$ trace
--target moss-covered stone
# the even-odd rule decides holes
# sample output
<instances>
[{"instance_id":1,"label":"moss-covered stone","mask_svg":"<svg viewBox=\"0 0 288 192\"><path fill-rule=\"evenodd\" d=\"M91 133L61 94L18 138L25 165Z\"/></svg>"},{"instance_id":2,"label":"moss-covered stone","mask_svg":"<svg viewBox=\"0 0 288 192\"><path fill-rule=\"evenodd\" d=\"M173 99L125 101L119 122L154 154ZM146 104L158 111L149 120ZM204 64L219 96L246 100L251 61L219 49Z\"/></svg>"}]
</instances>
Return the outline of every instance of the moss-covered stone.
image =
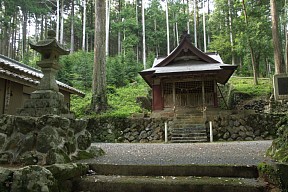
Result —
<instances>
[{"instance_id":1,"label":"moss-covered stone","mask_svg":"<svg viewBox=\"0 0 288 192\"><path fill-rule=\"evenodd\" d=\"M34 191L43 192L48 192L53 191L57 192L58 190L57 183L52 174L50 171L43 167L35 165L31 166L28 166L21 169L15 170L13 176L13 181L11 187L11 191L20 192L20 191L31 192L36 192Z\"/></svg>"},{"instance_id":2,"label":"moss-covered stone","mask_svg":"<svg viewBox=\"0 0 288 192\"><path fill-rule=\"evenodd\" d=\"M99 157L105 154L105 153L100 147L92 146L89 149L85 150L78 150L77 153L75 153L72 157L73 161L86 159L90 159L94 158Z\"/></svg>"},{"instance_id":3,"label":"moss-covered stone","mask_svg":"<svg viewBox=\"0 0 288 192\"><path fill-rule=\"evenodd\" d=\"M23 116L15 116L15 126L20 133L25 134L26 134L35 130L36 128L36 122L35 118L31 117Z\"/></svg>"},{"instance_id":4,"label":"moss-covered stone","mask_svg":"<svg viewBox=\"0 0 288 192\"><path fill-rule=\"evenodd\" d=\"M283 192L288 192L288 164L286 163L287 164L283 163L277 163L276 166L278 170L280 179Z\"/></svg>"},{"instance_id":5,"label":"moss-covered stone","mask_svg":"<svg viewBox=\"0 0 288 192\"><path fill-rule=\"evenodd\" d=\"M70 163L68 164L54 164L46 167L53 175L55 179L62 182L62 181L71 179L76 178L82 176L86 174L89 168L89 166L85 164L82 164Z\"/></svg>"},{"instance_id":6,"label":"moss-covered stone","mask_svg":"<svg viewBox=\"0 0 288 192\"><path fill-rule=\"evenodd\" d=\"M9 192L11 191L11 187L13 175L13 171L10 170L5 168L0 167L0 191L3 192Z\"/></svg>"},{"instance_id":7,"label":"moss-covered stone","mask_svg":"<svg viewBox=\"0 0 288 192\"><path fill-rule=\"evenodd\" d=\"M270 148L268 149L267 154L268 155L279 162L288 162L288 116L286 116L281 119L281 120L277 125L278 128L279 126L277 133L277 137L273 142Z\"/></svg>"},{"instance_id":8,"label":"moss-covered stone","mask_svg":"<svg viewBox=\"0 0 288 192\"><path fill-rule=\"evenodd\" d=\"M71 160L69 156L61 149L52 149L48 151L46 159L46 164L49 165L57 163L67 163L71 162Z\"/></svg>"},{"instance_id":9,"label":"moss-covered stone","mask_svg":"<svg viewBox=\"0 0 288 192\"><path fill-rule=\"evenodd\" d=\"M62 141L58 134L58 133L55 129L55 127L50 127L52 126L47 125L38 133L36 149L38 149L36 150L42 153L47 153L50 149L55 148L60 145Z\"/></svg>"},{"instance_id":10,"label":"moss-covered stone","mask_svg":"<svg viewBox=\"0 0 288 192\"><path fill-rule=\"evenodd\" d=\"M79 134L75 137L77 137L77 141L78 147L80 150L86 150L89 146L90 148L91 142L91 134L86 130L83 131Z\"/></svg>"},{"instance_id":11,"label":"moss-covered stone","mask_svg":"<svg viewBox=\"0 0 288 192\"><path fill-rule=\"evenodd\" d=\"M260 177L264 178L267 182L276 186L281 186L281 182L280 179L279 174L275 165L266 163L264 162L265 163L261 163L258 165L258 169Z\"/></svg>"}]
</instances>

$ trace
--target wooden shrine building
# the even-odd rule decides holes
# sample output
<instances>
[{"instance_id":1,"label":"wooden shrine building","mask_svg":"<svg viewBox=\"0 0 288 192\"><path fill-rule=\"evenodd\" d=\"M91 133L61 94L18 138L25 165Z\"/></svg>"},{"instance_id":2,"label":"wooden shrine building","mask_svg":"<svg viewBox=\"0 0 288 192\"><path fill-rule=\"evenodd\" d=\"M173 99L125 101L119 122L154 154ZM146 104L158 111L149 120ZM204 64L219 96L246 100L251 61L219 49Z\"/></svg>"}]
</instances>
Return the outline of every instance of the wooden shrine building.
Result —
<instances>
[{"instance_id":1,"label":"wooden shrine building","mask_svg":"<svg viewBox=\"0 0 288 192\"><path fill-rule=\"evenodd\" d=\"M163 110L168 108L177 109L183 108L214 107L218 107L218 94L217 83L224 84L226 83L234 72L237 66L223 63L220 57L217 53L205 53L198 49L191 43L189 34L184 33L181 38L181 42L167 57L161 58L156 58L152 67L152 68L141 71L140 74L152 89L152 107L153 111Z\"/></svg>"}]
</instances>

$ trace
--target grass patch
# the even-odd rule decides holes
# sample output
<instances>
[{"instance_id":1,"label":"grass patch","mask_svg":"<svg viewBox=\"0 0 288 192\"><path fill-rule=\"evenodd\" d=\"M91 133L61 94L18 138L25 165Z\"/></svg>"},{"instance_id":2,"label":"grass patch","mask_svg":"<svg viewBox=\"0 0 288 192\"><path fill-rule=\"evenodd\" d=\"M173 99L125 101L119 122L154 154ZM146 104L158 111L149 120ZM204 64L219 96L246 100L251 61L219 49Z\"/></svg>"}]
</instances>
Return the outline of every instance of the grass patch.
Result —
<instances>
[{"instance_id":1,"label":"grass patch","mask_svg":"<svg viewBox=\"0 0 288 192\"><path fill-rule=\"evenodd\" d=\"M230 84L232 84L236 92L239 92L247 94L251 96L266 96L271 94L273 89L272 82L272 80L268 78L259 78L258 80L259 84L254 86L253 77L231 77L229 81Z\"/></svg>"}]
</instances>

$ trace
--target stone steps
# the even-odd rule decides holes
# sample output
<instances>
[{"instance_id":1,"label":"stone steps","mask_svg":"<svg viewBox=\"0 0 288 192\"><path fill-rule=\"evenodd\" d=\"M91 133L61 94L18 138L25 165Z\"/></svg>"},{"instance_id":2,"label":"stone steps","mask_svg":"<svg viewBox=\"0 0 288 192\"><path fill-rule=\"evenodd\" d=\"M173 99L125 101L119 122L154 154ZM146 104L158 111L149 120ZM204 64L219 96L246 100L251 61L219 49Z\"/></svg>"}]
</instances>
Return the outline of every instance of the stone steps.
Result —
<instances>
[{"instance_id":1,"label":"stone steps","mask_svg":"<svg viewBox=\"0 0 288 192\"><path fill-rule=\"evenodd\" d=\"M83 177L74 181L73 191L81 191L86 192L91 191L104 192L142 192L150 191L153 192L184 192L189 191L198 192L229 192L233 191L242 192L264 192L266 183L258 180L258 172L256 166L250 166L208 165L120 165L98 164L93 164L89 166L91 170L95 171L95 174Z\"/></svg>"},{"instance_id":2,"label":"stone steps","mask_svg":"<svg viewBox=\"0 0 288 192\"><path fill-rule=\"evenodd\" d=\"M201 142L207 142L208 138L207 139L207 134L206 130L205 125L201 124L176 124L175 126L175 123L171 131L171 142L174 143L183 143L188 142L186 143Z\"/></svg>"}]
</instances>

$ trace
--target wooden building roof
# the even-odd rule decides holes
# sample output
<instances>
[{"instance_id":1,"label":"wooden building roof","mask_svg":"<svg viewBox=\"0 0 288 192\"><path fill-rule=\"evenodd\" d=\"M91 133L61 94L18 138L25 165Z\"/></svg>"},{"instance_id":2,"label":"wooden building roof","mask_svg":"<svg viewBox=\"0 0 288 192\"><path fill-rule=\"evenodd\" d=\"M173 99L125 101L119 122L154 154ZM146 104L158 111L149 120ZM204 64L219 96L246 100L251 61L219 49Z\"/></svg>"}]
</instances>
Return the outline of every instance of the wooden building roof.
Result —
<instances>
[{"instance_id":1,"label":"wooden building roof","mask_svg":"<svg viewBox=\"0 0 288 192\"><path fill-rule=\"evenodd\" d=\"M141 71L140 74L149 85L152 86L154 78L159 77L180 77L189 75L192 76L196 76L213 75L218 83L225 84L229 79L234 72L236 70L237 66L229 64L224 64L220 56L216 53L205 53L200 50L193 45L190 41L189 33L188 35L187 33L182 35L182 39L180 43L167 57L161 58L155 58L152 68Z\"/></svg>"},{"instance_id":2,"label":"wooden building roof","mask_svg":"<svg viewBox=\"0 0 288 192\"><path fill-rule=\"evenodd\" d=\"M34 68L24 64L2 55L0 55L0 77L11 80L24 85L35 87L39 84L40 79L43 77L43 73L40 71ZM69 93L78 95L82 97L86 96L83 92L70 86L59 81L56 81L60 89L61 89L68 92Z\"/></svg>"}]
</instances>

